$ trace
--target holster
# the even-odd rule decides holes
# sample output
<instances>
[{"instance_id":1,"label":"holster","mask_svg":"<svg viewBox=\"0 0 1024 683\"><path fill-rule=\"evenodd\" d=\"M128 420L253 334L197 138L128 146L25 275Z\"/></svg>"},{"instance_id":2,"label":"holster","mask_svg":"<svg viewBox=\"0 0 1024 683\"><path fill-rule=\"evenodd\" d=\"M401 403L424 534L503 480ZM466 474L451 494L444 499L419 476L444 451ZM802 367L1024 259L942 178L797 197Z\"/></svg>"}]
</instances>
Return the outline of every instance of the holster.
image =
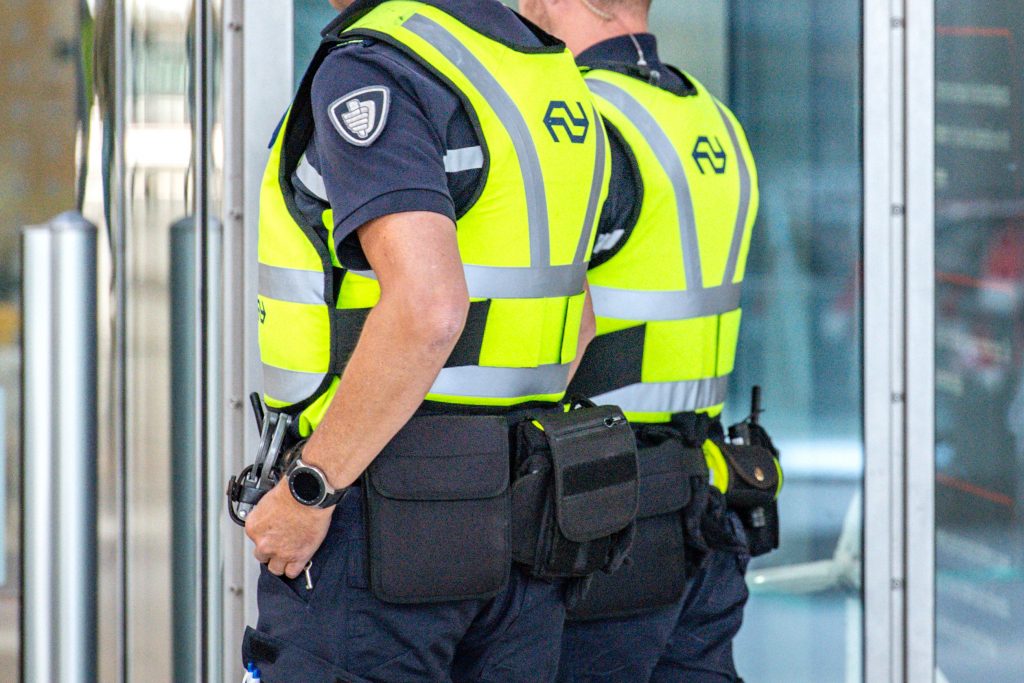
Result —
<instances>
[{"instance_id":1,"label":"holster","mask_svg":"<svg viewBox=\"0 0 1024 683\"><path fill-rule=\"evenodd\" d=\"M660 435L642 427L638 430L640 473L640 500L636 536L628 560L615 574L596 574L583 598L569 609L568 619L579 621L625 617L676 604L683 596L692 564L688 562L691 556L702 559L706 552L700 527L708 491L708 472L701 449L687 447L678 436Z\"/></svg>"},{"instance_id":2,"label":"holster","mask_svg":"<svg viewBox=\"0 0 1024 683\"><path fill-rule=\"evenodd\" d=\"M638 506L639 488L636 444L632 430L618 407L583 407L563 413L552 413L521 423L515 430L516 456L515 476L512 488L513 524L513 560L527 567L534 576L545 579L571 579L588 577L598 571L613 571L622 563L632 543Z\"/></svg>"},{"instance_id":3,"label":"holster","mask_svg":"<svg viewBox=\"0 0 1024 683\"><path fill-rule=\"evenodd\" d=\"M426 416L413 418L372 463L364 477L371 591L380 599L392 603L422 603L489 598L499 593L508 579L511 566L510 458L508 425L500 416Z\"/></svg>"},{"instance_id":4,"label":"holster","mask_svg":"<svg viewBox=\"0 0 1024 683\"><path fill-rule=\"evenodd\" d=\"M767 447L760 445L736 445L719 442L708 441L704 446L712 471L725 472L727 481L723 491L726 503L742 520L746 533L751 556L761 556L779 547L779 523L777 499L783 480L782 470L776 455Z\"/></svg>"}]
</instances>

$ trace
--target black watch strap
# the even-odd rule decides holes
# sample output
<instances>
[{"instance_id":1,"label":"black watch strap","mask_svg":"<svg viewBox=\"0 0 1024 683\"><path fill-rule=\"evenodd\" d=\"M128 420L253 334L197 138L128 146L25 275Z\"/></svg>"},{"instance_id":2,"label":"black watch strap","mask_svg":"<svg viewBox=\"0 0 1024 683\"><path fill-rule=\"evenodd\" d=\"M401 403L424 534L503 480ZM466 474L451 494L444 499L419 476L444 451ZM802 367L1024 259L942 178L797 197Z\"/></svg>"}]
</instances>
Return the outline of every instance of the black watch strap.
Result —
<instances>
[{"instance_id":1,"label":"black watch strap","mask_svg":"<svg viewBox=\"0 0 1024 683\"><path fill-rule=\"evenodd\" d=\"M333 493L328 495L317 507L321 509L327 509L335 506L341 503L350 488L348 487L336 491Z\"/></svg>"}]
</instances>

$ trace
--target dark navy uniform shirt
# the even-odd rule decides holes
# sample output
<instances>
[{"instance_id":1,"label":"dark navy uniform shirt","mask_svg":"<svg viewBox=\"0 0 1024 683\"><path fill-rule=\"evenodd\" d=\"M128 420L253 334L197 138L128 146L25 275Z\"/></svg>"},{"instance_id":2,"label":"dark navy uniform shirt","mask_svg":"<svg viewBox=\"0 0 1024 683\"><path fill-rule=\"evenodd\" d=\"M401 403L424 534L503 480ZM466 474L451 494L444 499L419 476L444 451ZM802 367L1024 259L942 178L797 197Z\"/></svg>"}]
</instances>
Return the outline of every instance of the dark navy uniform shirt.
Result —
<instances>
[{"instance_id":1,"label":"dark navy uniform shirt","mask_svg":"<svg viewBox=\"0 0 1024 683\"><path fill-rule=\"evenodd\" d=\"M479 139L459 96L413 59L392 46L372 39L335 48L318 71L311 90L316 132L305 156L309 166L299 166L297 188L308 190L305 200L299 199L300 208L317 217L323 209L319 200L328 200L334 212L336 246L343 265L356 270L368 267L354 231L368 222L385 215L411 211L427 211L449 216L453 221L467 211L482 177L482 156ZM481 32L507 43L534 48L556 42L496 0L426 0ZM337 114L330 116L335 104L355 92L368 87L386 87L390 100L380 136L365 147L351 142L342 134ZM378 4L379 0L358 0L341 16L348 16Z\"/></svg>"}]
</instances>

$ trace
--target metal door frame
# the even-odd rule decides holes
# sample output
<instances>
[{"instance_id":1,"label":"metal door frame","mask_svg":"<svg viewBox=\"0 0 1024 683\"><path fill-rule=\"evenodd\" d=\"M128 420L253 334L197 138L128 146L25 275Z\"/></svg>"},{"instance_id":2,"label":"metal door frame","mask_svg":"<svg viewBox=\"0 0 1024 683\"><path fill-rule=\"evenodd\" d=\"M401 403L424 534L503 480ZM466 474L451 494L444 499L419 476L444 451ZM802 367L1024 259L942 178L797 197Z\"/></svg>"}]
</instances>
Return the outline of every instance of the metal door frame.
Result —
<instances>
[{"instance_id":1,"label":"metal door frame","mask_svg":"<svg viewBox=\"0 0 1024 683\"><path fill-rule=\"evenodd\" d=\"M246 396L262 384L255 311L258 280L256 243L260 188L267 157L268 140L290 103L293 90L293 3L276 0L224 0L224 139L225 153L224 240L222 267L223 335L238 342L224 345L221 384L224 390L223 431L223 471L238 472L257 450L258 436ZM222 514L223 648L223 681L229 683L237 682L241 639L245 625L257 622L256 585L259 574L257 565L252 561L251 542Z\"/></svg>"},{"instance_id":2,"label":"metal door frame","mask_svg":"<svg viewBox=\"0 0 1024 683\"><path fill-rule=\"evenodd\" d=\"M865 681L935 681L934 547L934 0L864 0L864 344L865 495L864 532Z\"/></svg>"}]
</instances>

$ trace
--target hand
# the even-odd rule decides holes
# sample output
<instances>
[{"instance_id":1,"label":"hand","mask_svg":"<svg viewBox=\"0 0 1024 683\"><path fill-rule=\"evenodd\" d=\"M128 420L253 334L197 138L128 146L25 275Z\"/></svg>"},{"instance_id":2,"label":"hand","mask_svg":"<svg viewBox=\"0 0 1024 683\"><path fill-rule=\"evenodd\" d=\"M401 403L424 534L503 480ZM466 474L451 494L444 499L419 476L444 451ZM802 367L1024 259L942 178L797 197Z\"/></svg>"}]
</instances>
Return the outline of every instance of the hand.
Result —
<instances>
[{"instance_id":1,"label":"hand","mask_svg":"<svg viewBox=\"0 0 1024 683\"><path fill-rule=\"evenodd\" d=\"M246 521L245 532L256 545L254 555L258 561L267 565L270 572L278 576L285 575L291 579L297 578L303 571L323 542L329 530L333 509L322 510L301 505L292 496L285 479L267 493L252 511Z\"/></svg>"}]
</instances>

